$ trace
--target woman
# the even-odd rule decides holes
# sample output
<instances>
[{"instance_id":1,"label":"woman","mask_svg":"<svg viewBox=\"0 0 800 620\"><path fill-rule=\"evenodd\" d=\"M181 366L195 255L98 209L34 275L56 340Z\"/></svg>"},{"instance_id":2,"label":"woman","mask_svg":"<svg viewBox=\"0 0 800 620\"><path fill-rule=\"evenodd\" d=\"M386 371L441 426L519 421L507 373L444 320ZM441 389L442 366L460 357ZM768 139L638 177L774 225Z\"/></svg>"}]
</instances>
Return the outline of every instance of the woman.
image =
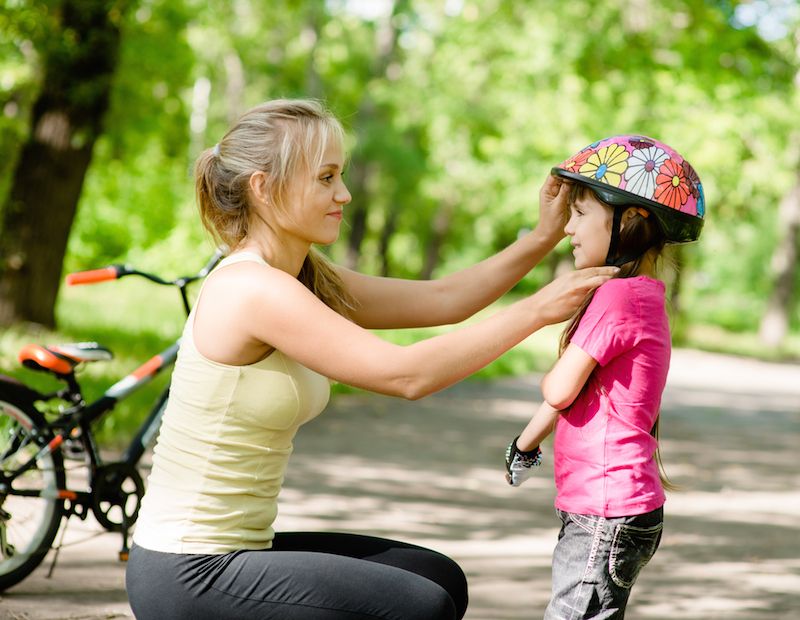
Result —
<instances>
[{"instance_id":1,"label":"woman","mask_svg":"<svg viewBox=\"0 0 800 620\"><path fill-rule=\"evenodd\" d=\"M335 242L350 195L341 177L344 166L343 131L337 120L315 101L278 99L247 111L215 147L203 153L196 164L197 197L204 226L232 252L206 280L186 326L128 567L127 586L136 618L226 618L443 620L463 617L467 604L466 579L451 559L424 548L372 537L332 533L275 533L272 528L284 472L298 427L320 413L328 401L330 379L388 395L417 399L447 387L485 366L539 328L568 318L588 292L612 276L612 267L573 273L478 323L406 346L391 345L367 329L430 326L462 321L498 298L527 273L561 239L565 192L553 177L542 188L540 222L536 230L496 255L468 269L438 280L421 282L366 276L328 263L311 246Z\"/></svg>"}]
</instances>

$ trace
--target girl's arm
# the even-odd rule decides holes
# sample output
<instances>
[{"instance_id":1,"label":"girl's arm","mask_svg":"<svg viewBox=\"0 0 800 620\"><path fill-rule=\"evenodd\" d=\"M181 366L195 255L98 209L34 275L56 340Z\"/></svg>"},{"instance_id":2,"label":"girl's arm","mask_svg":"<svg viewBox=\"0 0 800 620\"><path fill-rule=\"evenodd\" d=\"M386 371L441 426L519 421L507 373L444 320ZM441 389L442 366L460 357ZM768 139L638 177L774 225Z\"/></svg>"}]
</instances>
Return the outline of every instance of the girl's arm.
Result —
<instances>
[{"instance_id":1,"label":"girl's arm","mask_svg":"<svg viewBox=\"0 0 800 620\"><path fill-rule=\"evenodd\" d=\"M351 318L362 327L377 329L419 327L457 323L471 316L496 300L510 289L550 252L564 235L563 229L568 186L557 177L549 176L540 191L540 219L535 229L500 252L468 268L435 280L424 281L374 277L337 267L346 287L356 300L358 307Z\"/></svg>"},{"instance_id":2,"label":"girl's arm","mask_svg":"<svg viewBox=\"0 0 800 620\"><path fill-rule=\"evenodd\" d=\"M563 410L568 408L574 401L583 388L592 372L597 365L597 361L579 347L570 343L551 370L542 379L541 388L546 403L555 410Z\"/></svg>"},{"instance_id":3,"label":"girl's arm","mask_svg":"<svg viewBox=\"0 0 800 620\"><path fill-rule=\"evenodd\" d=\"M532 467L539 464L541 451L538 446L554 429L559 414L573 403L585 384L597 363L593 358L575 345L570 344L550 371L543 377L541 385L544 401L519 437L511 442L506 451L506 480L513 486L520 486L532 473Z\"/></svg>"},{"instance_id":4,"label":"girl's arm","mask_svg":"<svg viewBox=\"0 0 800 620\"><path fill-rule=\"evenodd\" d=\"M582 389L597 363L594 359L577 346L570 344L549 372L543 378L541 384L544 401L516 441L518 449L525 452L535 449L553 431L559 414L570 406Z\"/></svg>"},{"instance_id":5,"label":"girl's arm","mask_svg":"<svg viewBox=\"0 0 800 620\"><path fill-rule=\"evenodd\" d=\"M534 415L531 420L516 441L517 448L524 452L528 452L539 446L546 437L549 436L554 429L560 410L554 408L544 401Z\"/></svg>"},{"instance_id":6,"label":"girl's arm","mask_svg":"<svg viewBox=\"0 0 800 620\"><path fill-rule=\"evenodd\" d=\"M542 452L539 447L542 441L554 430L557 419L560 412L552 407L545 401L540 406L522 433L510 443L505 452L506 480L511 486L521 486L533 473L533 469L541 464L541 456Z\"/></svg>"},{"instance_id":7,"label":"girl's arm","mask_svg":"<svg viewBox=\"0 0 800 620\"><path fill-rule=\"evenodd\" d=\"M229 292L219 290L214 298L222 303L231 298L246 296L242 303L219 313L225 324L216 323L215 328L230 335L232 330L244 329L251 339L271 346L317 372L338 381L376 392L416 399L451 385L482 368L544 325L562 321L574 311L588 292L608 279L616 271L608 266L572 272L553 281L534 295L521 300L477 323L406 346L392 344L340 316L323 304L295 278L279 270L253 263L243 263L227 267ZM200 312L210 312L208 305Z\"/></svg>"}]
</instances>

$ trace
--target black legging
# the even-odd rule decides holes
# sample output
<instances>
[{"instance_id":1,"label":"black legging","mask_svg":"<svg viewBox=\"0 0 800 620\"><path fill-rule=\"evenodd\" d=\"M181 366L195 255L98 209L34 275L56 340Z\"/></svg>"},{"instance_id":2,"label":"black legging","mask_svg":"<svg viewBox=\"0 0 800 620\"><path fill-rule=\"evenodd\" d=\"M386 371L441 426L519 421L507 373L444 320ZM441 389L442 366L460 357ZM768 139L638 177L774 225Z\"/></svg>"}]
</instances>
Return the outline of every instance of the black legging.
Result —
<instances>
[{"instance_id":1,"label":"black legging","mask_svg":"<svg viewBox=\"0 0 800 620\"><path fill-rule=\"evenodd\" d=\"M463 572L453 560L429 549L381 538L339 533L285 533L276 535L271 551L240 551L219 555L177 554L156 552L133 545L127 568L126 583L130 604L137 620L226 620L231 619L268 620L460 620L467 608L467 584Z\"/></svg>"}]
</instances>

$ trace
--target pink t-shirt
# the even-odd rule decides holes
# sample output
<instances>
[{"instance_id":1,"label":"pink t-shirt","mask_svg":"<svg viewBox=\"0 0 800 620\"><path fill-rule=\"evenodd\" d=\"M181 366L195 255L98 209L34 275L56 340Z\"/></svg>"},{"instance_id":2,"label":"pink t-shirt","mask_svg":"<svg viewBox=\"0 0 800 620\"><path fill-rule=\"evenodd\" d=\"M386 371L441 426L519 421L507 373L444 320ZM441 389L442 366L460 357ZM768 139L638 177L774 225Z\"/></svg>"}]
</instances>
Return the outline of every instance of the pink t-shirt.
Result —
<instances>
[{"instance_id":1,"label":"pink t-shirt","mask_svg":"<svg viewBox=\"0 0 800 620\"><path fill-rule=\"evenodd\" d=\"M665 309L665 288L663 282L642 276L610 280L598 288L571 341L597 361L598 365L584 388L567 412L559 416L555 432L554 455L555 480L557 489L556 507L567 512L613 517L643 514L664 505L665 497L654 456L657 443L650 433L658 415L669 366L671 343L668 320Z\"/></svg>"}]
</instances>

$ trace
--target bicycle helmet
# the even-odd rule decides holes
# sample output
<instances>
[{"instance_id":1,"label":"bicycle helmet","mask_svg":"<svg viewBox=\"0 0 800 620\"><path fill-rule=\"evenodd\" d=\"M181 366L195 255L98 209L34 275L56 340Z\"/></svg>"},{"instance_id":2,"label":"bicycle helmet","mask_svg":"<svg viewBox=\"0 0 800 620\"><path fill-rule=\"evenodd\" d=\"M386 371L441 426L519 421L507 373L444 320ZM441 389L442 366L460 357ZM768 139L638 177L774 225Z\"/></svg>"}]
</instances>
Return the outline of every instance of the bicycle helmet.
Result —
<instances>
[{"instance_id":1,"label":"bicycle helmet","mask_svg":"<svg viewBox=\"0 0 800 620\"><path fill-rule=\"evenodd\" d=\"M670 146L651 138L638 135L620 135L603 139L586 147L551 170L552 174L588 186L602 201L615 208L615 220L612 230L612 247L608 253L611 258L619 232L619 220L624 207L642 207L655 216L668 243L675 244L696 241L699 237L704 222L705 202L702 184L693 167Z\"/></svg>"}]
</instances>

